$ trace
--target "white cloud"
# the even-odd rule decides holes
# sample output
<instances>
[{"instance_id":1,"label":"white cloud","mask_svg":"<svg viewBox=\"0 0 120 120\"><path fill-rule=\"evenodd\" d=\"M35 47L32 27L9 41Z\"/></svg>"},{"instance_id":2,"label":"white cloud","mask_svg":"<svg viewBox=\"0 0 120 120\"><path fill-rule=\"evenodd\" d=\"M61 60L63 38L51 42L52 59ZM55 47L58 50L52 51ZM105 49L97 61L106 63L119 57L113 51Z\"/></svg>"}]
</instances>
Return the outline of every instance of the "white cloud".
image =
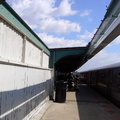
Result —
<instances>
[{"instance_id":1,"label":"white cloud","mask_svg":"<svg viewBox=\"0 0 120 120\"><path fill-rule=\"evenodd\" d=\"M63 0L58 8L55 8L53 12L51 14L54 16L64 16L73 15L77 13L78 12L73 10L72 11L71 6L74 2L69 0Z\"/></svg>"},{"instance_id":2,"label":"white cloud","mask_svg":"<svg viewBox=\"0 0 120 120\"><path fill-rule=\"evenodd\" d=\"M66 39L63 37L55 37L52 35L48 35L48 34L44 32L45 33L40 33L38 34L41 39L49 46L47 47L53 48L68 47L77 47L86 46L88 43L88 41L85 41L89 39L90 41L92 37L96 30L93 30L91 33L86 30L83 35L78 35L78 38L73 40ZM57 28L57 25L56 26Z\"/></svg>"},{"instance_id":3,"label":"white cloud","mask_svg":"<svg viewBox=\"0 0 120 120\"><path fill-rule=\"evenodd\" d=\"M78 71L83 71L93 69L99 67L100 67L111 64L115 63L120 62L120 53L115 52L113 53L108 52L104 50L101 51L95 56L88 61L86 62L88 63L84 64L81 68L80 67Z\"/></svg>"},{"instance_id":4,"label":"white cloud","mask_svg":"<svg viewBox=\"0 0 120 120\"><path fill-rule=\"evenodd\" d=\"M87 10L83 11L80 15L82 17L87 16L93 11L91 10Z\"/></svg>"},{"instance_id":5,"label":"white cloud","mask_svg":"<svg viewBox=\"0 0 120 120\"><path fill-rule=\"evenodd\" d=\"M65 0L61 1L61 2L58 6L58 7L55 6L56 0L16 0L18 1L12 0L15 2L10 2L10 4L12 4L13 9L23 18L32 29L37 29L37 32L39 29L39 32L48 32L63 33L76 32L80 32L81 28L79 24L74 22L72 22L68 20L58 19L58 17L64 16L68 16L73 15L77 13L76 11L72 10L71 6L74 4L73 0Z\"/></svg>"},{"instance_id":6,"label":"white cloud","mask_svg":"<svg viewBox=\"0 0 120 120\"><path fill-rule=\"evenodd\" d=\"M88 22L92 22L94 20L91 18L87 18L88 20Z\"/></svg>"},{"instance_id":7,"label":"white cloud","mask_svg":"<svg viewBox=\"0 0 120 120\"><path fill-rule=\"evenodd\" d=\"M59 19L58 20L51 18L47 18L49 19L45 19L41 21L40 22L40 29L39 27L40 31L52 32L57 33L63 33L76 32L80 32L81 28L82 27L78 24L73 22L71 22L67 20L63 20Z\"/></svg>"},{"instance_id":8,"label":"white cloud","mask_svg":"<svg viewBox=\"0 0 120 120\"><path fill-rule=\"evenodd\" d=\"M113 42L112 44L120 44L120 36L118 36Z\"/></svg>"},{"instance_id":9,"label":"white cloud","mask_svg":"<svg viewBox=\"0 0 120 120\"><path fill-rule=\"evenodd\" d=\"M15 11L17 11L17 12L22 18L26 20L30 23L39 23L40 20L45 18L49 17L49 15L52 11L53 13L54 8L55 0L18 0L15 2L13 2L12 6Z\"/></svg>"},{"instance_id":10,"label":"white cloud","mask_svg":"<svg viewBox=\"0 0 120 120\"><path fill-rule=\"evenodd\" d=\"M85 30L83 35L78 35L78 38L85 40L89 40L90 41L93 37L94 33L95 35L96 30L97 29L93 30L94 31L90 32L86 30Z\"/></svg>"},{"instance_id":11,"label":"white cloud","mask_svg":"<svg viewBox=\"0 0 120 120\"><path fill-rule=\"evenodd\" d=\"M87 44L88 43L82 40L72 40L66 39L62 37L61 38L57 37L55 37L52 35L48 35L45 33L39 33L39 37L43 40L43 43L44 41L49 48L54 48L69 47L77 47L86 46Z\"/></svg>"}]
</instances>

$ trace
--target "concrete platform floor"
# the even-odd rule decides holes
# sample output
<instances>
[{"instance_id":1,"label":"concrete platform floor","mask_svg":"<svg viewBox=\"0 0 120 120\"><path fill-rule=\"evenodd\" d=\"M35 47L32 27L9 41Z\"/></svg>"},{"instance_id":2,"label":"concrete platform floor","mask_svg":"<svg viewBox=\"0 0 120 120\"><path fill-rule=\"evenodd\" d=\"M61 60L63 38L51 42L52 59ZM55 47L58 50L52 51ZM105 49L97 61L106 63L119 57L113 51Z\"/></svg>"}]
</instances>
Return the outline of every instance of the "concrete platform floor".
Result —
<instances>
[{"instance_id":1,"label":"concrete platform floor","mask_svg":"<svg viewBox=\"0 0 120 120\"><path fill-rule=\"evenodd\" d=\"M52 102L48 109L47 109L45 113L40 120L120 120L120 108L117 107L106 99L99 94L95 91L89 87L87 86L80 86L80 88L79 92L67 92L67 96L66 101L65 103L60 103Z\"/></svg>"}]
</instances>

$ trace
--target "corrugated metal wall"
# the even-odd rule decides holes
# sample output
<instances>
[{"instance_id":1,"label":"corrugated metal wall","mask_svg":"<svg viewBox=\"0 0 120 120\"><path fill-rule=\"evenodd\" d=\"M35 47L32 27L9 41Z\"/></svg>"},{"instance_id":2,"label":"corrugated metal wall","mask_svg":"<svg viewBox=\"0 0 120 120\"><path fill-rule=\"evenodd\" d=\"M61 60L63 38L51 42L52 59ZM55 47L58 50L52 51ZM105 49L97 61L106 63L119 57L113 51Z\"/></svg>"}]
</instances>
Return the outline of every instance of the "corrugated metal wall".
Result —
<instances>
[{"instance_id":1,"label":"corrugated metal wall","mask_svg":"<svg viewBox=\"0 0 120 120\"><path fill-rule=\"evenodd\" d=\"M36 111L41 107L43 103L47 102L52 91L51 87L52 85L51 75L52 73L51 69L48 68L49 62L49 55L44 52L41 48L34 44L33 44L31 39L24 35L24 33L23 33L18 30L13 26L7 22L4 18L0 17L0 116L1 114L0 119L3 120L16 120L29 119L32 114L34 114L36 108Z\"/></svg>"}]
</instances>

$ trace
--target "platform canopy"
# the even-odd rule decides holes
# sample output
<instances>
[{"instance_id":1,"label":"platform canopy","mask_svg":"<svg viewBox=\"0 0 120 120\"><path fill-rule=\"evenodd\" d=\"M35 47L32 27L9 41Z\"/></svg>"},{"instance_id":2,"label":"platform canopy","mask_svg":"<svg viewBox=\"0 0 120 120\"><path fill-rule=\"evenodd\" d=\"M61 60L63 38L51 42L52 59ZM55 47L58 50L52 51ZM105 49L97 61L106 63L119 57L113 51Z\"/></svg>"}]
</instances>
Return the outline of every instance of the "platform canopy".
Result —
<instances>
[{"instance_id":1,"label":"platform canopy","mask_svg":"<svg viewBox=\"0 0 120 120\"><path fill-rule=\"evenodd\" d=\"M50 68L54 68L58 71L65 72L70 72L74 71L80 67L84 62L84 56L87 50L87 47L74 47L70 48L60 48L50 49L51 56L50 59L51 57L50 62Z\"/></svg>"}]
</instances>

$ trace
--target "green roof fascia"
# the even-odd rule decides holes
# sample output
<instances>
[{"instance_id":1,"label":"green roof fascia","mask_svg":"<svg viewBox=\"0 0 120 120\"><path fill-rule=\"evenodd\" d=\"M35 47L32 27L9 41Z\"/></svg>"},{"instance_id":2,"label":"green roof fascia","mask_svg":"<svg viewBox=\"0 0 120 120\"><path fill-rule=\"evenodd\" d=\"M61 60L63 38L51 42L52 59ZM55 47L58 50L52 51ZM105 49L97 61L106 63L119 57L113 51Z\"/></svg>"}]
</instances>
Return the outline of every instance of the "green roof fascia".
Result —
<instances>
[{"instance_id":1,"label":"green roof fascia","mask_svg":"<svg viewBox=\"0 0 120 120\"><path fill-rule=\"evenodd\" d=\"M32 40L33 44L34 43L41 48L49 55L50 55L50 51L49 49L45 44L35 33L34 31L33 33L33 31L22 19L6 2L2 4L0 4L0 14L5 18L11 23L15 26L16 26L17 29L21 31L21 33L23 33Z\"/></svg>"},{"instance_id":2,"label":"green roof fascia","mask_svg":"<svg viewBox=\"0 0 120 120\"><path fill-rule=\"evenodd\" d=\"M50 52L53 52L55 56L55 61L57 61L62 58L66 56L72 55L85 54L86 52L86 47L82 47L82 48L75 49L77 48L69 49L57 49L53 50L55 49L52 50L51 48Z\"/></svg>"},{"instance_id":3,"label":"green roof fascia","mask_svg":"<svg viewBox=\"0 0 120 120\"><path fill-rule=\"evenodd\" d=\"M55 58L55 53L56 52L52 51L50 53L49 66L49 68L54 68Z\"/></svg>"}]
</instances>

